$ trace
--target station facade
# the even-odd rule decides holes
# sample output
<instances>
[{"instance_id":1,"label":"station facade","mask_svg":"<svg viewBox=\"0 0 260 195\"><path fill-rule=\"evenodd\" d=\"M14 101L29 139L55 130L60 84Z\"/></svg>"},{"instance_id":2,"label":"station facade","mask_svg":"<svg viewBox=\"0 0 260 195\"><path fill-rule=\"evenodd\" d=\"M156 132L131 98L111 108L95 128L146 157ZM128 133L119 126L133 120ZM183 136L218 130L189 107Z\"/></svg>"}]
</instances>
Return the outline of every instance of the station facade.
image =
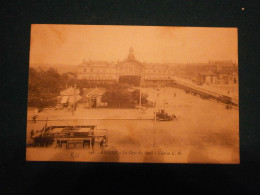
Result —
<instances>
[{"instance_id":1,"label":"station facade","mask_svg":"<svg viewBox=\"0 0 260 195\"><path fill-rule=\"evenodd\" d=\"M137 84L141 82L143 86L144 85L159 83L170 83L174 81L174 71L173 67L167 65L161 64L155 64L143 63L137 60L135 57L133 48L130 47L128 57L124 60L113 64L111 63L100 61L84 61L79 65L77 75L77 79L82 80L105 82L124 82L131 81Z\"/></svg>"}]
</instances>

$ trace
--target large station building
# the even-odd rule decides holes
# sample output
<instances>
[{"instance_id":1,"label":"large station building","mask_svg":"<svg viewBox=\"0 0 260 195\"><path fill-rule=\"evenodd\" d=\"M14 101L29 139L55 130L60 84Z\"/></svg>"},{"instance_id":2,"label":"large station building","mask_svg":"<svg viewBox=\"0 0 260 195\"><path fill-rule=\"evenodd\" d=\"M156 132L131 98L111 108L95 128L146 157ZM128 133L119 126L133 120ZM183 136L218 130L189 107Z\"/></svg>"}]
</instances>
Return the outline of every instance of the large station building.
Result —
<instances>
[{"instance_id":1,"label":"large station building","mask_svg":"<svg viewBox=\"0 0 260 195\"><path fill-rule=\"evenodd\" d=\"M128 56L125 60L115 63L111 63L100 61L84 61L79 65L77 75L77 79L82 80L86 80L96 82L104 82L108 83L119 82L131 82L135 84L140 84L141 81L142 85L164 84L168 84L173 83L174 79L174 71L173 67L166 64L155 64L143 63L137 60L135 57L133 48L130 48Z\"/></svg>"}]
</instances>

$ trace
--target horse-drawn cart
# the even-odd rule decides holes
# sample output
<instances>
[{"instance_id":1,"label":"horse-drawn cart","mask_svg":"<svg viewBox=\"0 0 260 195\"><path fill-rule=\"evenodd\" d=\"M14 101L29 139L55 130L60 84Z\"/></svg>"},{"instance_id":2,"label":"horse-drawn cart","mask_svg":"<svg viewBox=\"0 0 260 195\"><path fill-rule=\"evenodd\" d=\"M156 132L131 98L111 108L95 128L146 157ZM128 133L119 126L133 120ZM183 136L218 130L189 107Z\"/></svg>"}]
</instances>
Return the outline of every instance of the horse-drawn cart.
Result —
<instances>
[{"instance_id":1,"label":"horse-drawn cart","mask_svg":"<svg viewBox=\"0 0 260 195\"><path fill-rule=\"evenodd\" d=\"M170 121L177 118L176 117L174 114L170 115L168 115L168 113L163 110L158 110L160 111L156 112L156 116L155 116L157 121Z\"/></svg>"}]
</instances>

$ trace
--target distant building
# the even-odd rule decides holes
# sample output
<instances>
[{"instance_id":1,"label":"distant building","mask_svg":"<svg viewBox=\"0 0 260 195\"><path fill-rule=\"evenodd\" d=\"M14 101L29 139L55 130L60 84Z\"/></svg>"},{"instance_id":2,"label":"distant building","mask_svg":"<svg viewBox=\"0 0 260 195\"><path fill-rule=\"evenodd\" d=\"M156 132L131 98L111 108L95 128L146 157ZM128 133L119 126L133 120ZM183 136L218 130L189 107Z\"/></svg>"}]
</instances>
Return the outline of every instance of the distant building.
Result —
<instances>
[{"instance_id":1,"label":"distant building","mask_svg":"<svg viewBox=\"0 0 260 195\"><path fill-rule=\"evenodd\" d=\"M197 63L187 64L185 68L185 73L183 77L185 77L188 79L190 79L199 84L232 84L238 83L238 68L237 64L236 64L231 61L210 61L207 63Z\"/></svg>"},{"instance_id":2,"label":"distant building","mask_svg":"<svg viewBox=\"0 0 260 195\"><path fill-rule=\"evenodd\" d=\"M198 73L197 79L197 83L200 84L237 84L238 82L238 74L234 73L230 74L222 73L215 73L208 71L210 72L202 72Z\"/></svg>"},{"instance_id":3,"label":"distant building","mask_svg":"<svg viewBox=\"0 0 260 195\"><path fill-rule=\"evenodd\" d=\"M219 73L218 75L219 83L222 84L237 84L238 82L238 74L234 73L233 74L229 74Z\"/></svg>"},{"instance_id":4,"label":"distant building","mask_svg":"<svg viewBox=\"0 0 260 195\"><path fill-rule=\"evenodd\" d=\"M211 72L206 72L204 73L198 73L198 79L199 83L204 84L215 84L217 79L217 75Z\"/></svg>"},{"instance_id":5,"label":"distant building","mask_svg":"<svg viewBox=\"0 0 260 195\"><path fill-rule=\"evenodd\" d=\"M107 62L99 61L87 61L89 62L83 61L79 66L78 68L77 79L83 80L83 79L91 81L116 81L116 70L117 72L116 66Z\"/></svg>"},{"instance_id":6,"label":"distant building","mask_svg":"<svg viewBox=\"0 0 260 195\"><path fill-rule=\"evenodd\" d=\"M151 64L145 63L138 61L135 57L133 48L130 47L128 57L124 60L113 64L111 63L99 61L87 61L89 62L84 61L80 64L78 68L77 79L83 80L84 79L90 81L111 83L114 82L119 82L130 81L138 83L142 82L142 84L147 85L157 83L169 83L174 81L174 71L173 67L161 64Z\"/></svg>"},{"instance_id":7,"label":"distant building","mask_svg":"<svg viewBox=\"0 0 260 195\"><path fill-rule=\"evenodd\" d=\"M229 74L238 73L238 65L234 63L231 61L210 61L207 63L192 63L186 64L185 69L185 70L187 73L191 73L195 72L196 73L204 71L210 71L216 74Z\"/></svg>"},{"instance_id":8,"label":"distant building","mask_svg":"<svg viewBox=\"0 0 260 195\"><path fill-rule=\"evenodd\" d=\"M229 60L225 61L209 61L209 63L208 63L210 67L214 67L215 74L216 73L229 74L238 73L238 68L237 64L236 64L231 61L227 61Z\"/></svg>"}]
</instances>

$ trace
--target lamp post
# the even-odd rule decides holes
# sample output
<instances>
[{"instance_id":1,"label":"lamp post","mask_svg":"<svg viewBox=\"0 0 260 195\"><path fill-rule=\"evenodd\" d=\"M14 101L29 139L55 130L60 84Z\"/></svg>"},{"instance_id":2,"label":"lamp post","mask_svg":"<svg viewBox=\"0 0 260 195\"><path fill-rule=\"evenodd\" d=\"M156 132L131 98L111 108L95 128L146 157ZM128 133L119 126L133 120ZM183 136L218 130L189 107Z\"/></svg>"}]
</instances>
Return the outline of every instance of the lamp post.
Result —
<instances>
[{"instance_id":1,"label":"lamp post","mask_svg":"<svg viewBox=\"0 0 260 195\"><path fill-rule=\"evenodd\" d=\"M157 122L156 115L156 100L154 100L154 125L153 138L153 147L155 147L155 140L156 126L156 120Z\"/></svg>"},{"instance_id":2,"label":"lamp post","mask_svg":"<svg viewBox=\"0 0 260 195\"><path fill-rule=\"evenodd\" d=\"M40 111L42 111L43 105L43 99L41 97L40 102L41 100Z\"/></svg>"},{"instance_id":3,"label":"lamp post","mask_svg":"<svg viewBox=\"0 0 260 195\"><path fill-rule=\"evenodd\" d=\"M76 102L76 83L73 88L73 92L74 100L72 108L72 115L74 115L74 111Z\"/></svg>"},{"instance_id":4,"label":"lamp post","mask_svg":"<svg viewBox=\"0 0 260 195\"><path fill-rule=\"evenodd\" d=\"M140 87L139 100L139 107L141 110L141 80L140 82Z\"/></svg>"},{"instance_id":5,"label":"lamp post","mask_svg":"<svg viewBox=\"0 0 260 195\"><path fill-rule=\"evenodd\" d=\"M140 76L140 80L139 93L139 114L141 118L141 110L142 112L141 107L141 97L142 99L141 95L142 97L141 86L141 78Z\"/></svg>"},{"instance_id":6,"label":"lamp post","mask_svg":"<svg viewBox=\"0 0 260 195\"><path fill-rule=\"evenodd\" d=\"M159 126L158 127L159 123L157 121L156 110L158 107L156 108L158 100L159 100L160 95L159 91L156 90L155 94L156 93L154 100L154 124L153 139L153 147L156 147L156 134L158 133L157 130Z\"/></svg>"}]
</instances>

